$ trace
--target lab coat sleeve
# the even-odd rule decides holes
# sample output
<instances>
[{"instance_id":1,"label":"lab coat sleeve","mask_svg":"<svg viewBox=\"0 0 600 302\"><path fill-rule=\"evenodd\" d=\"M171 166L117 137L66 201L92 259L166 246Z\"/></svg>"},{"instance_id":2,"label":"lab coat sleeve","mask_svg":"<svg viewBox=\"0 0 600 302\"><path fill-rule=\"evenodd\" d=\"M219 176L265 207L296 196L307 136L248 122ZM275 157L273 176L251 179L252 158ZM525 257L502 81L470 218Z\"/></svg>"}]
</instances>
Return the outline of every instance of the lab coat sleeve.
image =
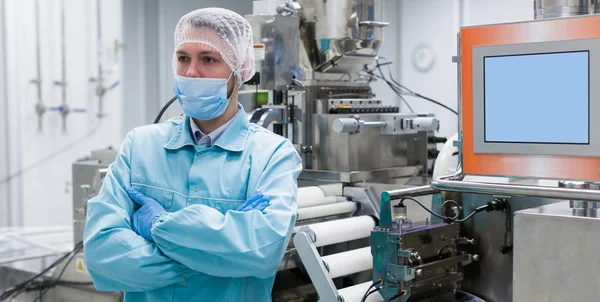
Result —
<instances>
[{"instance_id":1,"label":"lab coat sleeve","mask_svg":"<svg viewBox=\"0 0 600 302\"><path fill-rule=\"evenodd\" d=\"M110 165L98 195L88 201L87 208L87 222L84 234L84 255L87 268L93 280L96 289L100 291L147 291L163 287L178 282L196 273L185 266L165 256L154 243L148 241L134 232L131 227L131 218L133 211L133 203L127 195L126 190L130 185L130 174L131 152L134 136L134 131L128 134L114 163Z\"/></svg>"},{"instance_id":2,"label":"lab coat sleeve","mask_svg":"<svg viewBox=\"0 0 600 302\"><path fill-rule=\"evenodd\" d=\"M223 214L215 209L204 205L192 205L175 212L161 214L154 222L152 232L155 242L166 255L196 271L219 277L247 277L268 278L274 276L282 259L294 226L297 212L297 178L302 169L301 160L292 144L286 141L279 145L268 160L254 187L249 187L249 191L260 192L270 198L270 204L263 212L252 210L247 212L229 211Z\"/></svg>"}]
</instances>

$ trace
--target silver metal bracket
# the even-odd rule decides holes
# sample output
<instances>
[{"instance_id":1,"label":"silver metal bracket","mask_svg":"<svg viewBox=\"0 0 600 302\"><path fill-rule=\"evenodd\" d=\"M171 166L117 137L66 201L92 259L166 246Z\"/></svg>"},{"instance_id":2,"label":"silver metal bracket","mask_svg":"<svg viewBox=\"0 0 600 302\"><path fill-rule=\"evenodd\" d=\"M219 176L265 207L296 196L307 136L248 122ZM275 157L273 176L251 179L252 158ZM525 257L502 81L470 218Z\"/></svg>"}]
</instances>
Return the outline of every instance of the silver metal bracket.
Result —
<instances>
[{"instance_id":1,"label":"silver metal bracket","mask_svg":"<svg viewBox=\"0 0 600 302\"><path fill-rule=\"evenodd\" d=\"M453 146L460 149L462 146L462 141L458 140L454 140L456 141L453 141Z\"/></svg>"},{"instance_id":2,"label":"silver metal bracket","mask_svg":"<svg viewBox=\"0 0 600 302\"><path fill-rule=\"evenodd\" d=\"M401 265L389 264L388 265L387 269L388 275L388 280L392 282L409 281L414 279L415 277L415 270L406 266Z\"/></svg>"},{"instance_id":3,"label":"silver metal bracket","mask_svg":"<svg viewBox=\"0 0 600 302\"><path fill-rule=\"evenodd\" d=\"M311 280L319 296L319 301L343 301L341 297L338 293L337 289L333 281L328 272L328 269L322 260L314 244L316 237L310 228L306 227L302 227L294 236L293 242L297 252L301 259L304 266L309 274Z\"/></svg>"}]
</instances>

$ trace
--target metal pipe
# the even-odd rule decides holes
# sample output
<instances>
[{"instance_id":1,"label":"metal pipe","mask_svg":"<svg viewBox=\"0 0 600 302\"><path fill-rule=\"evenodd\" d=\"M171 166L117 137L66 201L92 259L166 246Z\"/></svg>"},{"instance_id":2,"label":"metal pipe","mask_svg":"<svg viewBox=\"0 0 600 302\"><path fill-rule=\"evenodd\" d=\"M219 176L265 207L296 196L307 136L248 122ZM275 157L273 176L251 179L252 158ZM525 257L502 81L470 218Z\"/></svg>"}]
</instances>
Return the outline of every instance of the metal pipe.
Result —
<instances>
[{"instance_id":1,"label":"metal pipe","mask_svg":"<svg viewBox=\"0 0 600 302\"><path fill-rule=\"evenodd\" d=\"M391 200L399 199L405 197L414 197L434 194L439 192L438 190L429 185L414 187L396 190L384 191L381 196L380 203L380 207L379 209L380 213L379 217L380 221L379 227L386 229L391 229L392 225Z\"/></svg>"},{"instance_id":2,"label":"metal pipe","mask_svg":"<svg viewBox=\"0 0 600 302\"><path fill-rule=\"evenodd\" d=\"M107 90L107 89L103 84L104 79L103 77L102 54L102 43L101 20L101 4L100 0L96 0L97 36L97 70L98 74L96 79L92 78L91 81L97 83L96 88L96 94L98 97L98 112L97 114L98 118L102 118L104 116L103 109L103 98Z\"/></svg>"},{"instance_id":3,"label":"metal pipe","mask_svg":"<svg viewBox=\"0 0 600 302\"><path fill-rule=\"evenodd\" d=\"M62 62L61 66L62 80L62 94L63 116L63 131L67 130L66 129L65 120L67 112L65 112L67 108L66 91L66 48L65 37L66 33L65 8L65 0L62 0L61 3L61 54Z\"/></svg>"},{"instance_id":4,"label":"metal pipe","mask_svg":"<svg viewBox=\"0 0 600 302\"><path fill-rule=\"evenodd\" d=\"M56 85L61 86L62 90L62 106L59 111L61 112L62 118L63 133L66 132L66 119L69 112L69 107L67 103L66 94L66 84L67 86L66 77L66 48L65 37L66 33L65 10L65 0L61 0L61 61L62 59L61 66L62 81L55 82Z\"/></svg>"},{"instance_id":5,"label":"metal pipe","mask_svg":"<svg viewBox=\"0 0 600 302\"><path fill-rule=\"evenodd\" d=\"M62 125L63 133L66 133L67 129L67 117L71 112L80 113L85 112L85 109L79 108L72 108L68 105L67 98L67 93L66 52L66 11L65 0L61 0L61 68L61 75L62 79L54 82L54 85L61 87L62 91L61 96L61 105L57 106L52 106L48 108L51 111L56 111L60 113L62 117Z\"/></svg>"},{"instance_id":6,"label":"metal pipe","mask_svg":"<svg viewBox=\"0 0 600 302\"><path fill-rule=\"evenodd\" d=\"M100 83L103 79L102 66L102 50L101 19L101 4L100 0L96 0L97 8L97 12L96 10L97 18L97 37L98 43L97 47L98 53L97 51L98 59L98 79Z\"/></svg>"},{"instance_id":7,"label":"metal pipe","mask_svg":"<svg viewBox=\"0 0 600 302\"><path fill-rule=\"evenodd\" d=\"M414 197L435 194L440 191L429 185L425 185L423 186L406 188L402 189L386 191L389 195L391 199L399 199L403 197Z\"/></svg>"},{"instance_id":8,"label":"metal pipe","mask_svg":"<svg viewBox=\"0 0 600 302\"><path fill-rule=\"evenodd\" d=\"M36 84L38 89L37 93L38 101L35 107L36 112L38 116L38 131L42 131L42 117L46 110L46 106L42 103L42 91L41 82L42 84L41 75L41 59L40 30L41 32L40 23L40 14L39 12L40 8L40 4L39 0L35 0L35 17L36 31L35 35L36 51L36 58L37 78L30 81L31 83Z\"/></svg>"},{"instance_id":9,"label":"metal pipe","mask_svg":"<svg viewBox=\"0 0 600 302\"><path fill-rule=\"evenodd\" d=\"M518 196L543 198L560 199L564 200L569 199L596 201L600 200L600 191L575 189L534 186L503 184L473 182L446 180L434 180L430 186L442 191L452 191L456 192L480 194Z\"/></svg>"},{"instance_id":10,"label":"metal pipe","mask_svg":"<svg viewBox=\"0 0 600 302\"><path fill-rule=\"evenodd\" d=\"M0 0L0 67L1 65L0 71L1 75L0 80L1 81L0 85L3 99L5 100L4 121L5 146L3 152L5 152L4 157L6 161L4 167L7 177L10 176L10 165L11 159L9 150L10 142L10 124L9 120L10 116L9 111L10 106L7 88L6 88L8 79L7 75L6 54L6 37L5 26L3 20L6 20L5 7L5 2ZM4 199L6 203L6 226L13 226L12 215L12 203L13 199L11 195L11 185L9 180L5 185L6 194Z\"/></svg>"},{"instance_id":11,"label":"metal pipe","mask_svg":"<svg viewBox=\"0 0 600 302\"><path fill-rule=\"evenodd\" d=\"M382 128L387 126L387 123L382 121L374 121L368 122L370 121L366 121L362 122L362 124L364 127L372 127L376 128L378 127Z\"/></svg>"},{"instance_id":12,"label":"metal pipe","mask_svg":"<svg viewBox=\"0 0 600 302\"><path fill-rule=\"evenodd\" d=\"M514 196L545 198L567 200L573 199L579 200L600 201L600 191L596 190L578 189L551 187L534 186L507 184L502 184L467 181L458 181L453 179L458 175L462 175L462 170L455 174L447 176L440 177L432 181L431 187L438 190L443 191L491 195Z\"/></svg>"}]
</instances>

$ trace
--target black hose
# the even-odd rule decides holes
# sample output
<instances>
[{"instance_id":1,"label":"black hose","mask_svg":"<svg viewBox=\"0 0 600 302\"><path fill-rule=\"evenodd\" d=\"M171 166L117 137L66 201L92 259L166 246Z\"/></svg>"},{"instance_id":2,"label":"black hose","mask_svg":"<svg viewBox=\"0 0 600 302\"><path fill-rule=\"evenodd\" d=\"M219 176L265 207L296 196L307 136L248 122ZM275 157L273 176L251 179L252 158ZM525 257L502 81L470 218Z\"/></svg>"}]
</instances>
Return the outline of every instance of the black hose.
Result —
<instances>
[{"instance_id":1,"label":"black hose","mask_svg":"<svg viewBox=\"0 0 600 302\"><path fill-rule=\"evenodd\" d=\"M486 211L493 211L504 210L507 202L504 200L498 200L498 199L488 202L488 203L477 208L466 217L462 219L457 219L460 215L460 210L454 217L450 217L443 215L438 214L432 211L425 206L415 198L411 197L404 197L400 200L400 204L403 204L405 200L410 200L416 203L429 213L443 220L447 223L457 222L459 223L464 222L472 218L475 214L485 210ZM444 209L447 204L453 204L460 208L457 202L452 200L448 200L442 204L442 214L444 211Z\"/></svg>"},{"instance_id":2,"label":"black hose","mask_svg":"<svg viewBox=\"0 0 600 302\"><path fill-rule=\"evenodd\" d=\"M155 124L159 123L162 117L162 116L171 104L176 100L177 100L177 96L176 95L171 99L169 100L161 110L155 120L154 123Z\"/></svg>"}]
</instances>

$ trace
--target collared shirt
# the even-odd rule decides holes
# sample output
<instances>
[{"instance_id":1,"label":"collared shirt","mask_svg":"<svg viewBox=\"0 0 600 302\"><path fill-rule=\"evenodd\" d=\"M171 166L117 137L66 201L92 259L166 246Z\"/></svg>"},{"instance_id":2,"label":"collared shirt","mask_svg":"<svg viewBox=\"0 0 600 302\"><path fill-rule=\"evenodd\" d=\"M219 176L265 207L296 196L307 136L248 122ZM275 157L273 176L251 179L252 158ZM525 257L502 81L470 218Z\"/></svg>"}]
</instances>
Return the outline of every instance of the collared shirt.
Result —
<instances>
[{"instance_id":1,"label":"collared shirt","mask_svg":"<svg viewBox=\"0 0 600 302\"><path fill-rule=\"evenodd\" d=\"M190 124L191 128L192 136L196 145L205 145L209 147L216 141L232 122L234 118L231 119L226 123L213 131L207 135L202 132L192 118L190 116Z\"/></svg>"},{"instance_id":2,"label":"collared shirt","mask_svg":"<svg viewBox=\"0 0 600 302\"><path fill-rule=\"evenodd\" d=\"M241 302L270 301L274 279L292 234L297 213L297 178L302 169L301 159L290 141L259 126L248 122L246 113L241 109L217 140L210 146L194 144L189 117L185 116L164 123L142 126L131 131L122 143L118 156L111 165L98 194L88 201L86 226L84 236L85 265L99 291L124 291L125 302L146 301L232 301ZM153 243L133 232L131 218L137 207L126 193L130 187L157 201L166 210L157 216L151 230ZM258 191L269 198L271 203L262 211L237 211L238 207Z\"/></svg>"}]
</instances>

